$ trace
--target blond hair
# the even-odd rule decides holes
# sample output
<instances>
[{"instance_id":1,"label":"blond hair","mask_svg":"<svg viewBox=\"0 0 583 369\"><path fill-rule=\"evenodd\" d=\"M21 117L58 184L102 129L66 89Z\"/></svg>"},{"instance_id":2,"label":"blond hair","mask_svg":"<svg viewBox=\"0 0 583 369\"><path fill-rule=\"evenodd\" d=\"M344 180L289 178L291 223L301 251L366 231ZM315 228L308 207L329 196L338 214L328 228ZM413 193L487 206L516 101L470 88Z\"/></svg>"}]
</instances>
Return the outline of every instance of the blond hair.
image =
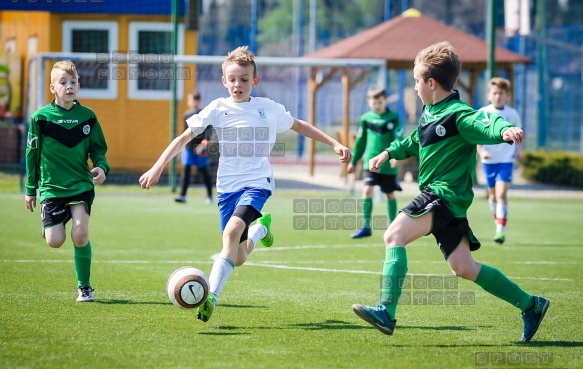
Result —
<instances>
[{"instance_id":1,"label":"blond hair","mask_svg":"<svg viewBox=\"0 0 583 369\"><path fill-rule=\"evenodd\" d=\"M254 56L252 52L248 50L248 46L241 46L228 53L226 58L222 65L223 75L225 70L228 65L232 64L236 64L240 66L246 66L253 65L253 79L257 76L256 64L254 60Z\"/></svg>"},{"instance_id":2,"label":"blond hair","mask_svg":"<svg viewBox=\"0 0 583 369\"><path fill-rule=\"evenodd\" d=\"M54 64L52 70L55 70L55 69L63 71L70 75L75 79L79 79L78 73L77 72L76 67L72 61L68 60L63 60L65 61L59 61ZM52 71L51 72L51 80L52 78Z\"/></svg>"},{"instance_id":3,"label":"blond hair","mask_svg":"<svg viewBox=\"0 0 583 369\"><path fill-rule=\"evenodd\" d=\"M453 88L461 71L461 62L452 45L448 41L444 41L432 45L420 51L416 56L414 65L421 65L425 67L425 71L421 73L422 77L426 83L432 77L444 90L451 91Z\"/></svg>"},{"instance_id":4,"label":"blond hair","mask_svg":"<svg viewBox=\"0 0 583 369\"><path fill-rule=\"evenodd\" d=\"M387 97L387 95L385 89L381 87L377 86L373 86L368 89L367 96L369 98L376 99L382 97Z\"/></svg>"},{"instance_id":5,"label":"blond hair","mask_svg":"<svg viewBox=\"0 0 583 369\"><path fill-rule=\"evenodd\" d=\"M496 86L507 93L509 93L511 84L510 84L509 80L506 79L501 77L493 77L489 82L489 87Z\"/></svg>"}]
</instances>

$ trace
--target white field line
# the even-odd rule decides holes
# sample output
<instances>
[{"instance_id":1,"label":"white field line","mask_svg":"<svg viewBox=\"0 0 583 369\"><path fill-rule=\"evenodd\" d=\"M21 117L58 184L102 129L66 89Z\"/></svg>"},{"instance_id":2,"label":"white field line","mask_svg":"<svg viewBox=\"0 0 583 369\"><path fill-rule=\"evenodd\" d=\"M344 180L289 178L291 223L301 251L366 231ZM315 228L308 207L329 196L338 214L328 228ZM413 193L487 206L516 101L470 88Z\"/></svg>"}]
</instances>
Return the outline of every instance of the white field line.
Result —
<instances>
[{"instance_id":1,"label":"white field line","mask_svg":"<svg viewBox=\"0 0 583 369\"><path fill-rule=\"evenodd\" d=\"M297 270L330 273L360 274L381 275L381 273L377 271L359 270L353 270L311 267L295 266L265 263L246 262L245 265L250 266L278 269ZM157 261L135 260L100 260L93 262L101 264L175 264L180 264L184 265L193 264L210 264L212 261L194 261L190 260L178 261ZM74 260L21 260L0 260L0 262L7 263L72 263ZM534 277L516 277L508 276L509 278L519 280L561 281L573 281L575 279ZM418 274L408 273L412 276L434 276L437 274ZM308 263L310 261L304 261Z\"/></svg>"},{"instance_id":2,"label":"white field line","mask_svg":"<svg viewBox=\"0 0 583 369\"><path fill-rule=\"evenodd\" d=\"M294 266L271 264L256 263L250 262L246 262L245 265L259 267L263 267L279 269L297 270L310 271L318 271L330 273L337 273L360 274L366 274L381 275L382 273L378 272L359 270L332 269L326 268L302 267L298 266ZM574 279L552 278L526 277L514 277L508 276L509 278L514 279L536 280L551 281L574 281ZM417 274L409 273L406 275L417 276L434 276L437 274Z\"/></svg>"}]
</instances>

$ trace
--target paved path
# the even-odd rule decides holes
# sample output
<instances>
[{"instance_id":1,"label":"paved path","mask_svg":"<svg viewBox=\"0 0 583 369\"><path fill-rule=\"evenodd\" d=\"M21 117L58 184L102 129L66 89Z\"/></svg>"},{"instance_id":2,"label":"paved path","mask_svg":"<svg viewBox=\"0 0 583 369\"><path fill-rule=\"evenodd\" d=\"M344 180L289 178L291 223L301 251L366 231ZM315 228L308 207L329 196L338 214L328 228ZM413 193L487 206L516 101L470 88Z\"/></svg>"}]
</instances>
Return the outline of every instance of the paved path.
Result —
<instances>
[{"instance_id":1,"label":"paved path","mask_svg":"<svg viewBox=\"0 0 583 369\"><path fill-rule=\"evenodd\" d=\"M309 170L306 160L298 160L291 158L272 158L273 165L276 182L276 189L307 190L319 190L340 191L349 194L353 188L356 195L361 194L362 181L357 181L353 183L351 174L346 178L341 177L341 165L336 157L321 156L316 158L315 172L314 176L309 176ZM567 198L583 198L583 190L574 189L529 182L523 179L518 171L514 175L512 186L509 193L511 197ZM401 184L404 194L415 196L419 191L417 182L410 180L410 175L406 175L404 180ZM484 180L482 170L477 170L478 183L474 188L475 192L485 191Z\"/></svg>"}]
</instances>

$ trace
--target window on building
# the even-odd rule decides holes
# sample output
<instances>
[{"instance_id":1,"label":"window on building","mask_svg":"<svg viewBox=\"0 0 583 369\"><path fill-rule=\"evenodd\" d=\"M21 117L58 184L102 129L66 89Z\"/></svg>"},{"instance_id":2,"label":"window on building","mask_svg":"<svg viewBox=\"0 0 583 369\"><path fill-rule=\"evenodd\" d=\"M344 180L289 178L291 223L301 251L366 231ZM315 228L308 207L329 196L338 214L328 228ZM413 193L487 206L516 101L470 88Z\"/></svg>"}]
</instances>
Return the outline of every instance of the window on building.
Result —
<instances>
[{"instance_id":1,"label":"window on building","mask_svg":"<svg viewBox=\"0 0 583 369\"><path fill-rule=\"evenodd\" d=\"M171 79L177 79L177 98L182 99L183 80L187 77L183 75L183 69L180 65L176 65L176 74L173 70L173 57L171 51L171 39L172 25L168 23L134 22L130 24L130 59L133 63L129 65L129 97L133 99L165 100L171 98ZM183 27L180 25L178 33L178 54L183 54Z\"/></svg>"},{"instance_id":2,"label":"window on building","mask_svg":"<svg viewBox=\"0 0 583 369\"><path fill-rule=\"evenodd\" d=\"M113 77L115 73L116 64L107 63L108 55L117 50L118 30L118 26L116 22L84 21L65 21L63 24L63 51L77 53L96 53L102 56L95 60L79 60L75 62L79 76L79 80L82 90L82 96L86 98L113 99L117 99L117 80Z\"/></svg>"}]
</instances>

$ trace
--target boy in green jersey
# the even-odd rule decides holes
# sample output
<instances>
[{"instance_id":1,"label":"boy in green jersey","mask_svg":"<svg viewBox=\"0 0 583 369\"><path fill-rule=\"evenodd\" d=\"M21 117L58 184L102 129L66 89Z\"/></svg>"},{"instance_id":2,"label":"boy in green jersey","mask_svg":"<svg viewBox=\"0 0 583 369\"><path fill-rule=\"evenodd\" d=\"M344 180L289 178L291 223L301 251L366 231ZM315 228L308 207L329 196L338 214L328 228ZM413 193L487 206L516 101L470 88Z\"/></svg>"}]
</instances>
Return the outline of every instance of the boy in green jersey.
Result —
<instances>
[{"instance_id":1,"label":"boy in green jersey","mask_svg":"<svg viewBox=\"0 0 583 369\"><path fill-rule=\"evenodd\" d=\"M25 200L26 208L32 212L36 206L38 188L40 199L43 236L50 247L59 248L66 240L65 224L72 219L71 239L74 245L74 257L77 280L78 302L90 302L94 301L90 278L92 256L88 225L92 204L95 196L94 185L103 183L109 171L109 166L105 156L107 147L103 132L94 112L89 108L81 105L76 99L80 87L75 65L69 61L56 62L51 71L50 91L56 97L51 103L39 109L32 115L27 139L26 160L26 191ZM89 169L88 158L93 162L93 169Z\"/></svg>"},{"instance_id":2,"label":"boy in green jersey","mask_svg":"<svg viewBox=\"0 0 583 369\"><path fill-rule=\"evenodd\" d=\"M386 249L381 291L381 301L374 307L356 304L351 307L357 315L385 334L391 335L396 327L395 313L407 271L407 258L405 246L425 235L433 234L441 251L454 275L474 282L491 294L521 309L524 323L524 330L520 341L529 341L537 331L550 303L547 299L527 293L497 269L475 261L470 253L480 248L480 243L474 236L467 219L467 211L473 199L473 187L476 162L476 145L501 143L520 144L523 140L523 131L497 115L475 110L461 101L458 92L453 89L461 68L461 63L452 46L447 42L440 42L424 49L416 55L414 70L415 88L424 105L422 114L415 131L403 141L392 143L390 147L369 162L370 171L378 171L381 164L390 159L400 160L414 156L419 156L419 187L422 192L403 209L384 234Z\"/></svg>"},{"instance_id":3,"label":"boy in green jersey","mask_svg":"<svg viewBox=\"0 0 583 369\"><path fill-rule=\"evenodd\" d=\"M369 160L379 154L394 141L402 139L402 131L398 115L387 108L387 96L384 89L374 86L367 91L367 99L370 111L362 115L355 143L353 158L347 168L347 173L353 173L358 160L363 160L363 179L364 183L362 194L363 226L350 236L354 238L360 238L372 236L371 218L373 207L373 194L374 186L378 185L382 192L386 194L388 217L389 224L395 219L397 212L397 203L393 192L402 190L397 180L397 169L395 160L382 164L378 171L373 172L369 171Z\"/></svg>"}]
</instances>

